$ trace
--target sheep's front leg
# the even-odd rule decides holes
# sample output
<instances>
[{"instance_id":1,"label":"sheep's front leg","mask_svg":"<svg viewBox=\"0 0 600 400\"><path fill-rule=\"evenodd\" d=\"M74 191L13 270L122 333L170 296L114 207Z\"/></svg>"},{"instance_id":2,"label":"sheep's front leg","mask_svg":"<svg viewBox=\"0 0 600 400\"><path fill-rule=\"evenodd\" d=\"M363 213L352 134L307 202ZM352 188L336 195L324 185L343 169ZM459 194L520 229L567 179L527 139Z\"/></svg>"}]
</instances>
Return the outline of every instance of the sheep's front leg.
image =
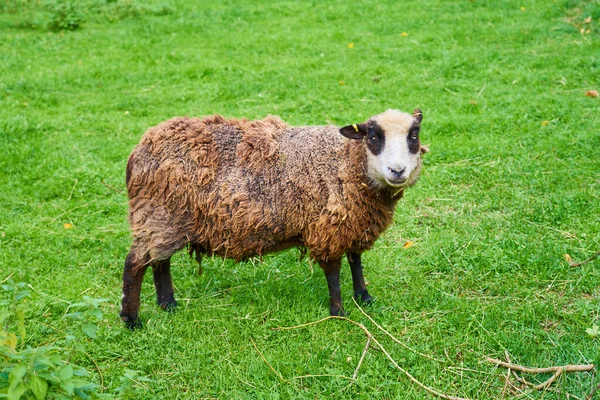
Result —
<instances>
[{"instance_id":1,"label":"sheep's front leg","mask_svg":"<svg viewBox=\"0 0 600 400\"><path fill-rule=\"evenodd\" d=\"M354 300L361 300L363 303L368 304L372 302L372 296L368 292L365 283L363 274L363 270L360 253L351 253L353 252L347 254L348 262L349 262L352 274L354 294Z\"/></svg>"},{"instance_id":2,"label":"sheep's front leg","mask_svg":"<svg viewBox=\"0 0 600 400\"><path fill-rule=\"evenodd\" d=\"M122 308L120 314L121 318L128 328L133 329L142 327L142 323L138 315L140 306L140 295L143 278L148 265L144 260L139 260L134 251L130 251L125 260L123 279L123 285Z\"/></svg>"},{"instance_id":3,"label":"sheep's front leg","mask_svg":"<svg viewBox=\"0 0 600 400\"><path fill-rule=\"evenodd\" d=\"M339 282L341 263L340 259L332 261L324 262L320 262L320 265L324 270L328 285L330 300L330 315L335 316L344 316L345 314L342 303L341 292Z\"/></svg>"},{"instance_id":4,"label":"sheep's front leg","mask_svg":"<svg viewBox=\"0 0 600 400\"><path fill-rule=\"evenodd\" d=\"M170 259L165 259L167 260L158 261L152 264L154 283L156 291L158 305L164 310L171 311L176 307L177 303L174 297L174 292L170 270Z\"/></svg>"}]
</instances>

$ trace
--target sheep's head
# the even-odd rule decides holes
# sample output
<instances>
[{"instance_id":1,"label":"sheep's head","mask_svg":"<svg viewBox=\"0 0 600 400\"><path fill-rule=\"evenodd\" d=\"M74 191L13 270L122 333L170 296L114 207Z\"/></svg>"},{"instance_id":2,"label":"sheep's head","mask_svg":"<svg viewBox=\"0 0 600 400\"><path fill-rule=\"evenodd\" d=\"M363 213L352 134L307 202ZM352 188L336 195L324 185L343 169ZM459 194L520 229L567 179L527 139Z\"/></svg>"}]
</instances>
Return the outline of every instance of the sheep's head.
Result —
<instances>
[{"instance_id":1,"label":"sheep's head","mask_svg":"<svg viewBox=\"0 0 600 400\"><path fill-rule=\"evenodd\" d=\"M388 187L400 189L410 186L418 180L422 166L421 157L428 149L421 146L419 138L420 125L422 118L422 111L416 108L412 115L391 109L371 118L363 123L346 126L340 129L340 133L347 138L361 140L364 144L368 162L367 174L376 186L383 188Z\"/></svg>"}]
</instances>

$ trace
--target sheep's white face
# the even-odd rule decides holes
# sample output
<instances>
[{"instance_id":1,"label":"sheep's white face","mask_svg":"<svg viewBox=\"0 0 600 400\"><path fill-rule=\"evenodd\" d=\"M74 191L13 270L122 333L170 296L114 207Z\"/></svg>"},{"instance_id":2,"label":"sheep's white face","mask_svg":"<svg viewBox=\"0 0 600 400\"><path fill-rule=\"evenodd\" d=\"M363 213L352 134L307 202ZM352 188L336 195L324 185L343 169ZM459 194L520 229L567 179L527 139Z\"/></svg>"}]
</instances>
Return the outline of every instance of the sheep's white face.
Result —
<instances>
[{"instance_id":1,"label":"sheep's white face","mask_svg":"<svg viewBox=\"0 0 600 400\"><path fill-rule=\"evenodd\" d=\"M419 136L420 124L422 117L420 110L416 110L412 115L391 109L371 118L363 124L350 125L339 130L345 136L352 139L362 139L365 144L368 163L368 175L376 186L383 188L388 187L400 189L410 186L418 180L422 164L421 159L421 153L427 150L420 145Z\"/></svg>"}]
</instances>

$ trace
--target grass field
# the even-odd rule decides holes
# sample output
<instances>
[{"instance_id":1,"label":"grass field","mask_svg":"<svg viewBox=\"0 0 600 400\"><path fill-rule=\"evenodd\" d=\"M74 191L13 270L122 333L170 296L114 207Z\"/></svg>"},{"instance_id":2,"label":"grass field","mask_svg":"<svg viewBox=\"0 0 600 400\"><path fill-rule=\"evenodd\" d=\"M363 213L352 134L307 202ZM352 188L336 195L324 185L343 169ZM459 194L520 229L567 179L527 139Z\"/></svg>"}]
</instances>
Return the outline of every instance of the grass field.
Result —
<instances>
[{"instance_id":1,"label":"grass field","mask_svg":"<svg viewBox=\"0 0 600 400\"><path fill-rule=\"evenodd\" d=\"M342 270L342 291L351 320L365 324L400 366L427 385L450 395L473 398L585 399L600 382L596 373L565 373L545 391L530 390L513 380L515 387L505 385L506 371L485 361L486 356L504 359L506 350L514 363L537 367L600 362L600 278L600 258L572 268L564 258L583 261L600 251L600 99L585 95L600 88L600 0L407 2L183 1L138 3L120 0L92 9L80 6L85 20L77 30L49 29L57 14L23 0L5 0L0 17L0 281L5 285L2 299L12 295L8 283L26 282L30 296L18 301L25 316L25 333L16 350L48 346L87 370L98 391L119 398L318 398L411 399L428 397L375 348L368 351L355 380L351 380L367 339L362 331L348 322L331 320L287 332L272 329L320 320L328 314L327 286L322 272L293 250L239 264L217 258L205 260L201 277L194 262L184 252L173 258L173 277L180 308L170 315L157 308L150 273L145 278L141 314L146 327L131 333L118 318L123 262L130 246L125 188L125 165L129 153L147 128L176 115L199 116L216 113L231 117L259 118L272 113L295 125L351 124L390 108L423 109L422 141L430 147L422 179L398 205L394 224L363 259L370 292L377 300L364 310L402 342L437 361L407 350L383 335L351 302L352 286L347 263ZM552 375L526 376L528 380L539 384ZM7 319L1 329L17 333ZM15 302L5 302L3 308L14 310Z\"/></svg>"}]
</instances>

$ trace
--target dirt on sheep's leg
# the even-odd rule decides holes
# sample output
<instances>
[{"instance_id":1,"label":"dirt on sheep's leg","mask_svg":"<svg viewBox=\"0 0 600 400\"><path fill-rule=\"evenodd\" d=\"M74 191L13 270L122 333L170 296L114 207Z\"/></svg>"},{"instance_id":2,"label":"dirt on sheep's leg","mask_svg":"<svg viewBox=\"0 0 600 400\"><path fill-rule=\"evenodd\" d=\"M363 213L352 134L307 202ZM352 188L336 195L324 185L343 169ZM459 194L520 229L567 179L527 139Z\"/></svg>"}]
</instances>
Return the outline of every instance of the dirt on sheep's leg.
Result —
<instances>
[{"instance_id":1,"label":"dirt on sheep's leg","mask_svg":"<svg viewBox=\"0 0 600 400\"><path fill-rule=\"evenodd\" d=\"M176 308L177 303L174 297L174 292L170 270L170 259L153 262L152 264L154 283L156 291L158 305L164 310L168 311L172 311Z\"/></svg>"},{"instance_id":2,"label":"dirt on sheep's leg","mask_svg":"<svg viewBox=\"0 0 600 400\"><path fill-rule=\"evenodd\" d=\"M347 256L350 266L352 274L354 294L354 299L358 301L359 300L366 304L370 304L372 301L372 296L368 292L365 283L363 274L363 270L360 253L348 253Z\"/></svg>"},{"instance_id":3,"label":"dirt on sheep's leg","mask_svg":"<svg viewBox=\"0 0 600 400\"><path fill-rule=\"evenodd\" d=\"M140 306L140 294L143 277L148 266L146 261L138 259L134 251L130 251L126 258L125 262L123 278L123 287L122 308L120 314L121 318L127 327L131 329L141 328L142 324L138 314Z\"/></svg>"},{"instance_id":4,"label":"dirt on sheep's leg","mask_svg":"<svg viewBox=\"0 0 600 400\"><path fill-rule=\"evenodd\" d=\"M342 303L341 292L339 284L340 271L341 267L341 260L337 260L325 262L320 262L320 265L324 270L328 285L330 300L330 315L335 316L345 316Z\"/></svg>"}]
</instances>

